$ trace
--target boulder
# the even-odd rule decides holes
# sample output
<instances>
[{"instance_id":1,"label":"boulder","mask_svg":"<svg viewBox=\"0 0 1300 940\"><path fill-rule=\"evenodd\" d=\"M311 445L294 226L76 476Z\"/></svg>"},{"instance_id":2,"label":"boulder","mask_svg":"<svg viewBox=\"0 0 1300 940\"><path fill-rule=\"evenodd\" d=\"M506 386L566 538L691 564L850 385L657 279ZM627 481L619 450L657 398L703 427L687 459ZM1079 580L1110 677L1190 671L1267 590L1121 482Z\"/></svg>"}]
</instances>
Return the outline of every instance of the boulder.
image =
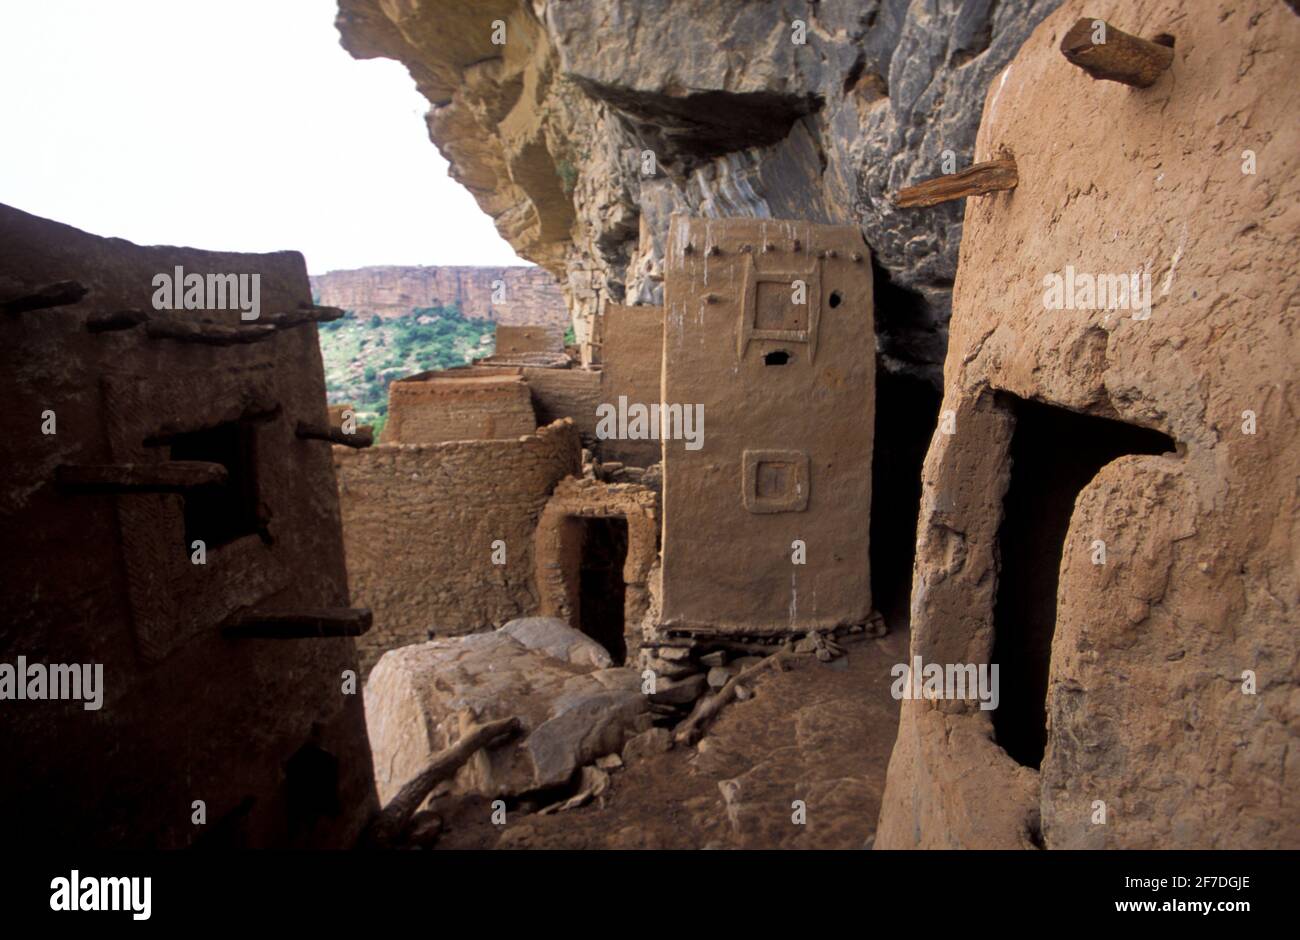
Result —
<instances>
[{"instance_id":1,"label":"boulder","mask_svg":"<svg viewBox=\"0 0 1300 940\"><path fill-rule=\"evenodd\" d=\"M612 660L608 652L598 643L579 631L572 628L562 619L551 617L529 617L512 620L502 627L501 631L513 638L528 649L535 650L576 665L603 668L612 666Z\"/></svg>"},{"instance_id":2,"label":"boulder","mask_svg":"<svg viewBox=\"0 0 1300 940\"><path fill-rule=\"evenodd\" d=\"M590 640L561 622L529 617L488 633L443 638L386 652L372 671L365 687L366 716L381 803L386 802L438 752L456 742L471 725L517 714L526 732L507 745L476 754L442 790L492 797L511 796L567 784L579 768L604 755L620 751L626 739L649 727L648 702L635 669L589 668L600 659L589 647Z\"/></svg>"}]
</instances>

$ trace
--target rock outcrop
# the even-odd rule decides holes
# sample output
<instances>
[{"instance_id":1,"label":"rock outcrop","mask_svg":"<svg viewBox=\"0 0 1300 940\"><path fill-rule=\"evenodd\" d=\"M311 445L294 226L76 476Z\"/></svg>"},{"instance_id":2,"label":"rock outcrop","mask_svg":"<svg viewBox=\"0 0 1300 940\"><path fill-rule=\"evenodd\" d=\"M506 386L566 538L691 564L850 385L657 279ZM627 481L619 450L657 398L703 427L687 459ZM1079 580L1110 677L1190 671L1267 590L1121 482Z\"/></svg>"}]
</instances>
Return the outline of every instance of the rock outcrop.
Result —
<instances>
[{"instance_id":1,"label":"rock outcrop","mask_svg":"<svg viewBox=\"0 0 1300 940\"><path fill-rule=\"evenodd\" d=\"M1282 3L1247 0L1198 4L1194 16L1180 0L1070 1L1038 27L988 93L976 148L978 161L1009 149L1020 167L1018 188L967 203L940 426L926 460L912 603L912 656L936 664L1001 662L1001 704L993 712L952 700L904 701L884 799L877 847L1276 848L1300 846L1300 665L1300 574L1297 570L1297 315L1300 281L1295 265L1300 199L1300 89L1292 79L1300 44L1300 20ZM1148 89L1092 79L1061 56L1061 37L1081 15L1107 17L1116 27L1174 36L1173 66ZM1091 451L1102 456L1078 475L1078 461ZM1024 545L1045 549L1023 565ZM1056 526L1055 546L1041 541Z\"/></svg>"},{"instance_id":2,"label":"rock outcrop","mask_svg":"<svg viewBox=\"0 0 1300 940\"><path fill-rule=\"evenodd\" d=\"M661 304L663 263L669 216L676 211L709 217L795 218L860 226L876 262L879 347L886 367L939 380L962 221L957 205L924 212L895 209L890 198L899 187L970 164L981 101L989 81L1010 58L1036 23L1056 6L1054 0L967 0L963 3L919 4L903 0L749 3L738 0L568 0L494 0L468 5L446 0L414 0L398 5L371 0L340 0L338 23L345 47L358 58L382 56L402 60L431 104L427 126L457 179L466 185L517 251L562 278L581 341L609 302Z\"/></svg>"},{"instance_id":3,"label":"rock outcrop","mask_svg":"<svg viewBox=\"0 0 1300 940\"><path fill-rule=\"evenodd\" d=\"M611 668L609 656L599 645L558 619L522 618L492 632L435 640L386 652L372 672L365 688L366 715L381 802L386 802L436 754L456 742L469 726L517 714L526 732L518 740L495 750L477 753L446 789L485 796L514 796L566 786L581 767L604 755L620 751L626 740L650 727L649 702L640 689L640 678L634 670Z\"/></svg>"},{"instance_id":4,"label":"rock outcrop","mask_svg":"<svg viewBox=\"0 0 1300 940\"><path fill-rule=\"evenodd\" d=\"M358 316L407 317L413 308L458 306L464 317L489 320L508 325L545 324L565 329L570 323L562 291L553 276L539 267L423 266L380 266L336 271L310 277L312 291L320 303L355 312Z\"/></svg>"}]
</instances>

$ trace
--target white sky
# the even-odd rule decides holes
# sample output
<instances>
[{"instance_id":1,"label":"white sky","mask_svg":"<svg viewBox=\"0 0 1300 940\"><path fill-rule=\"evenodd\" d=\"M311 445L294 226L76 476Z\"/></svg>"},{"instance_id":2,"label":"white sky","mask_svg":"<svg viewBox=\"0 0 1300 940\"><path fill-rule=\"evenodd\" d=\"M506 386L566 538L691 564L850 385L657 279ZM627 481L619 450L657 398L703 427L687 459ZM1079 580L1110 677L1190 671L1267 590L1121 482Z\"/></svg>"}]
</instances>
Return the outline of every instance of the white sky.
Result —
<instances>
[{"instance_id":1,"label":"white sky","mask_svg":"<svg viewBox=\"0 0 1300 940\"><path fill-rule=\"evenodd\" d=\"M253 252L293 249L304 253L310 273L379 264L520 264L520 260L465 190L447 176L447 165L428 138L423 118L428 105L401 64L391 60L355 60L340 47L331 0L0 0L0 202L98 234L137 242Z\"/></svg>"}]
</instances>

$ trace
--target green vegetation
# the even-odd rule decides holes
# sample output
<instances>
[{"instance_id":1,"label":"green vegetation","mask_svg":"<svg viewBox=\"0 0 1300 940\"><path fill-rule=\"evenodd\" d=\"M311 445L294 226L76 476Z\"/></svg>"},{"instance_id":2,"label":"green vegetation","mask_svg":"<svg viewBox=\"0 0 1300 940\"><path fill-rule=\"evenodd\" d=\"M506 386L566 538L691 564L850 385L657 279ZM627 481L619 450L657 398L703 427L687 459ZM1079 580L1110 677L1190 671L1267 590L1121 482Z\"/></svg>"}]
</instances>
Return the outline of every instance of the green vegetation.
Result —
<instances>
[{"instance_id":1,"label":"green vegetation","mask_svg":"<svg viewBox=\"0 0 1300 940\"><path fill-rule=\"evenodd\" d=\"M354 403L359 424L373 424L377 435L386 421L388 386L394 380L419 372L449 368L494 353L494 329L488 320L463 318L458 308L414 308L408 316L385 319L375 314L363 321L349 310L342 319L322 324L319 331L329 403Z\"/></svg>"}]
</instances>

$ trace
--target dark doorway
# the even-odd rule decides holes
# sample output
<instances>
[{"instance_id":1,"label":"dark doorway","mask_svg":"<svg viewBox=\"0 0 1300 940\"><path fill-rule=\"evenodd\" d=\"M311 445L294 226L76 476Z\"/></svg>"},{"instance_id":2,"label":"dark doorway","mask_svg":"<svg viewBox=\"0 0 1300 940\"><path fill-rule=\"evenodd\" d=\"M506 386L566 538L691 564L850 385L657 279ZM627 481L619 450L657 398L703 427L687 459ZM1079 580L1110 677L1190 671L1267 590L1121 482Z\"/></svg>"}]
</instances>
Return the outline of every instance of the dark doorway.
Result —
<instances>
[{"instance_id":1,"label":"dark doorway","mask_svg":"<svg viewBox=\"0 0 1300 940\"><path fill-rule=\"evenodd\" d=\"M288 826L292 836L298 836L311 829L319 818L336 816L340 812L339 791L339 761L335 756L312 743L307 743L291 756L285 767L285 800Z\"/></svg>"},{"instance_id":2,"label":"dark doorway","mask_svg":"<svg viewBox=\"0 0 1300 940\"><path fill-rule=\"evenodd\" d=\"M908 628L912 574L920 499L922 466L937 422L941 395L927 380L891 373L878 361L876 371L876 393L872 477L872 505L870 527L870 558L873 607L882 614L892 630Z\"/></svg>"},{"instance_id":3,"label":"dark doorway","mask_svg":"<svg viewBox=\"0 0 1300 940\"><path fill-rule=\"evenodd\" d=\"M995 636L992 661L999 664L1000 701L992 716L997 741L1020 765L1040 767L1046 744L1046 700L1052 639L1055 626L1058 581L1064 543L1077 496L1105 465L1126 454L1158 454L1175 451L1174 441L1165 434L1116 421L1081 414L999 393L998 403L1012 412L1016 422L1010 450L1011 473L998 540L1000 566L994 616Z\"/></svg>"},{"instance_id":4,"label":"dark doorway","mask_svg":"<svg viewBox=\"0 0 1300 940\"><path fill-rule=\"evenodd\" d=\"M169 439L171 460L180 461L202 461L222 464L228 470L228 482L222 486L205 487L184 496L185 545L190 546L194 540L201 540L211 549L259 531L257 482L256 477L256 429L251 422L228 422L205 430L177 434Z\"/></svg>"},{"instance_id":5,"label":"dark doorway","mask_svg":"<svg viewBox=\"0 0 1300 940\"><path fill-rule=\"evenodd\" d=\"M623 572L628 546L628 526L625 518L589 518L582 518L582 549L579 573L579 596L578 615L580 630L604 646L616 665L622 665L626 657L626 643L624 635L625 587Z\"/></svg>"}]
</instances>

